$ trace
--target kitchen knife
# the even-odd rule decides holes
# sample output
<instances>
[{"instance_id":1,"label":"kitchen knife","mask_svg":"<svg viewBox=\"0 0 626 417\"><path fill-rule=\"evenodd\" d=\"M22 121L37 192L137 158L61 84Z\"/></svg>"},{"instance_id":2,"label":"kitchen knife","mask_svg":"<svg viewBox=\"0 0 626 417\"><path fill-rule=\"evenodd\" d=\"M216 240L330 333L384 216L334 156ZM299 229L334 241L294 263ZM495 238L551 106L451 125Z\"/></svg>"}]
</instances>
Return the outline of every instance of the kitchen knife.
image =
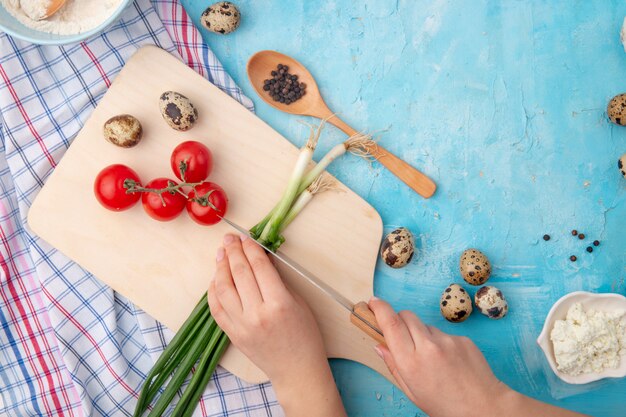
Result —
<instances>
[{"instance_id":1,"label":"kitchen knife","mask_svg":"<svg viewBox=\"0 0 626 417\"><path fill-rule=\"evenodd\" d=\"M273 252L263 245L251 237L250 238L259 246L276 259L290 268L323 292L344 308L350 313L350 322L381 344L385 344L384 336L377 323L374 314L369 308L366 302L362 302L354 303L345 297L285 254L281 252ZM249 231L236 224L224 217L219 217L242 235L250 236Z\"/></svg>"}]
</instances>

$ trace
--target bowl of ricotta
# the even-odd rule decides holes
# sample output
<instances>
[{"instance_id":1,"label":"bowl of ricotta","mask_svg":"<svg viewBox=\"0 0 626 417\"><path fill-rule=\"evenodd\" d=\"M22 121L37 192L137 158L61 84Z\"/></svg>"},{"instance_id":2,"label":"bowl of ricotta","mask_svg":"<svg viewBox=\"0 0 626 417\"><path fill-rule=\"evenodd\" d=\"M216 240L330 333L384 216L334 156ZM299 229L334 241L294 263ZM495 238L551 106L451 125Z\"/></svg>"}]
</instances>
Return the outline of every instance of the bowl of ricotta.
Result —
<instances>
[{"instance_id":1,"label":"bowl of ricotta","mask_svg":"<svg viewBox=\"0 0 626 417\"><path fill-rule=\"evenodd\" d=\"M536 341L543 351L551 368L560 379L571 384L585 384L605 378L618 378L626 376L626 297L613 293L598 294L580 291L565 295L554 304L547 316L541 333Z\"/></svg>"},{"instance_id":2,"label":"bowl of ricotta","mask_svg":"<svg viewBox=\"0 0 626 417\"><path fill-rule=\"evenodd\" d=\"M43 18L51 0L0 0L0 30L10 35L36 44L45 45L49 44L60 45L80 42L102 31L117 19L128 4L132 3L132 0L68 0L58 11L48 18Z\"/></svg>"}]
</instances>

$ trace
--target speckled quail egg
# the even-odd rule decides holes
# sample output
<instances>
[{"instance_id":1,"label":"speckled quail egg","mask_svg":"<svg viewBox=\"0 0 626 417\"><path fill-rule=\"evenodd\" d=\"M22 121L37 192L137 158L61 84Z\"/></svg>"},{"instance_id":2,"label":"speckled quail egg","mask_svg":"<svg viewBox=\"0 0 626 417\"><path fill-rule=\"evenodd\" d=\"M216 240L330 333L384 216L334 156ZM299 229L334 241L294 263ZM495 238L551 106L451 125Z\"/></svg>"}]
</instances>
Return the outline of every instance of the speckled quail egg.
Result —
<instances>
[{"instance_id":1,"label":"speckled quail egg","mask_svg":"<svg viewBox=\"0 0 626 417\"><path fill-rule=\"evenodd\" d=\"M169 126L176 130L182 131L186 131L192 128L197 120L198 116L198 111L187 97L179 93L172 91L167 91L160 96L159 105L162 116Z\"/></svg>"},{"instance_id":2,"label":"speckled quail egg","mask_svg":"<svg viewBox=\"0 0 626 417\"><path fill-rule=\"evenodd\" d=\"M217 2L206 9L201 16L201 24L207 29L215 33L226 34L230 33L237 29L240 23L241 16L239 11L236 6L229 2Z\"/></svg>"},{"instance_id":3,"label":"speckled quail egg","mask_svg":"<svg viewBox=\"0 0 626 417\"><path fill-rule=\"evenodd\" d=\"M612 98L609 103L607 107L607 113L610 120L614 123L622 126L626 125L626 94L619 94Z\"/></svg>"},{"instance_id":4,"label":"speckled quail egg","mask_svg":"<svg viewBox=\"0 0 626 417\"><path fill-rule=\"evenodd\" d=\"M491 286L484 286L477 291L475 295L475 304L481 313L492 319L499 319L505 316L508 311L508 304L502 293L498 288Z\"/></svg>"},{"instance_id":5,"label":"speckled quail egg","mask_svg":"<svg viewBox=\"0 0 626 417\"><path fill-rule=\"evenodd\" d=\"M143 130L140 121L133 116L128 114L120 114L112 117L105 122L103 128L103 132L105 139L115 145L125 148L129 148L138 144L142 137Z\"/></svg>"},{"instance_id":6,"label":"speckled quail egg","mask_svg":"<svg viewBox=\"0 0 626 417\"><path fill-rule=\"evenodd\" d=\"M454 323L461 322L467 319L472 312L472 304L470 296L464 288L457 284L450 284L444 291L441 297L440 304L440 310L443 317L447 320Z\"/></svg>"},{"instance_id":7,"label":"speckled quail egg","mask_svg":"<svg viewBox=\"0 0 626 417\"><path fill-rule=\"evenodd\" d=\"M489 279L491 272L491 265L487 257L483 253L476 249L471 248L464 251L460 258L460 271L462 276L465 281L472 285L480 285L484 283Z\"/></svg>"},{"instance_id":8,"label":"speckled quail egg","mask_svg":"<svg viewBox=\"0 0 626 417\"><path fill-rule=\"evenodd\" d=\"M618 168L621 174L625 179L626 177L626 153L623 155L622 155L618 161Z\"/></svg>"},{"instance_id":9,"label":"speckled quail egg","mask_svg":"<svg viewBox=\"0 0 626 417\"><path fill-rule=\"evenodd\" d=\"M383 241L381 248L381 256L385 263L393 268L400 268L408 264L411 260L414 254L415 248L414 240L413 236L409 230L403 227L401 227L389 233Z\"/></svg>"}]
</instances>

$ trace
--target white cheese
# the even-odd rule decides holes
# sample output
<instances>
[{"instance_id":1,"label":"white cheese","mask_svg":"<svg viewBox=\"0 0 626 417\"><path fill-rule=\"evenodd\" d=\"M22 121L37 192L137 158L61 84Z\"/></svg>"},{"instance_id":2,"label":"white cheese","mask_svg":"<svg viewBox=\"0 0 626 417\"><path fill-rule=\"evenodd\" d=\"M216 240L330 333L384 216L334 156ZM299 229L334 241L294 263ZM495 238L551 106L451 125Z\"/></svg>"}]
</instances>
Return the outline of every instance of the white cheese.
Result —
<instances>
[{"instance_id":1,"label":"white cheese","mask_svg":"<svg viewBox=\"0 0 626 417\"><path fill-rule=\"evenodd\" d=\"M621 356L626 355L626 312L622 311L616 312L606 312L590 309L586 312L579 302L570 307L565 320L557 320L551 332L550 336L553 346L558 370L562 372L573 376L592 372L599 373L608 368L617 368L620 363Z\"/></svg>"}]
</instances>

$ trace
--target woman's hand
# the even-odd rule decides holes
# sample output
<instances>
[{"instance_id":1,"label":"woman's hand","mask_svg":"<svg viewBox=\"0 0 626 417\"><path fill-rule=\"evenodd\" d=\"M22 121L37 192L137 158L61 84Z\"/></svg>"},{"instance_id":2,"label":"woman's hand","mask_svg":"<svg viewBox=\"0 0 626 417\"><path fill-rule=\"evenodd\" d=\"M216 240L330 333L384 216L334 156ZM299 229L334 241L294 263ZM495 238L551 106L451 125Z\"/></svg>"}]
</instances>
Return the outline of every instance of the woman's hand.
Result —
<instances>
[{"instance_id":1,"label":"woman's hand","mask_svg":"<svg viewBox=\"0 0 626 417\"><path fill-rule=\"evenodd\" d=\"M496 378L481 352L469 338L448 335L433 327L425 325L415 314L404 310L396 314L389 304L374 297L370 300L369 304L384 335L387 346L377 345L377 351L404 392L415 404L432 417L473 416L507 416L511 417L537 415L546 416L580 416L580 414L557 408L524 396L512 390Z\"/></svg>"},{"instance_id":2,"label":"woman's hand","mask_svg":"<svg viewBox=\"0 0 626 417\"><path fill-rule=\"evenodd\" d=\"M220 327L226 332L234 345L238 348L269 377L275 388L279 400L287 415L330 416L346 416L331 374L319 328L310 310L304 301L288 290L270 260L261 247L247 237L239 237L229 234L224 237L224 248L219 248L216 258L217 267L215 277L209 286L208 299L212 314Z\"/></svg>"},{"instance_id":3,"label":"woman's hand","mask_svg":"<svg viewBox=\"0 0 626 417\"><path fill-rule=\"evenodd\" d=\"M396 314L388 303L373 297L369 304L385 337L388 348L379 345L378 350L393 376L407 396L426 413L433 416L479 415L478 411L488 406L494 398L498 398L509 389L495 377L484 357L471 340L465 337L450 336L433 327L427 326L413 313L406 311Z\"/></svg>"}]
</instances>

